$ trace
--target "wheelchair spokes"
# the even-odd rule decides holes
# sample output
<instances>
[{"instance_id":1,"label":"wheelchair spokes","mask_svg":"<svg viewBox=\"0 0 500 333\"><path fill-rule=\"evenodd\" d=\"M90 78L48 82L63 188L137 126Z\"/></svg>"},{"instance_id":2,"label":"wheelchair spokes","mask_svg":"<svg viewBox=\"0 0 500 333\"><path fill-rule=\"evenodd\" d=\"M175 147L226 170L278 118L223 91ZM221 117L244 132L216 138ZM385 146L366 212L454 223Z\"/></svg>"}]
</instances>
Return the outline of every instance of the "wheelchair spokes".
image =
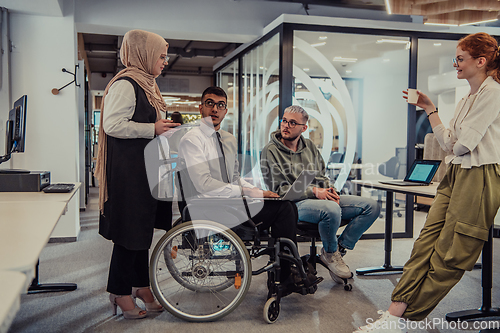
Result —
<instances>
[{"instance_id":1,"label":"wheelchair spokes","mask_svg":"<svg viewBox=\"0 0 500 333\"><path fill-rule=\"evenodd\" d=\"M176 227L167 233L158 243L154 250L150 268L151 276L154 276L152 286L160 302L171 313L183 319L194 321L201 321L214 320L226 315L237 307L244 297L249 287L252 273L249 255L241 240L230 230L226 230L216 223L207 221L197 221L193 223L185 223Z\"/></svg>"}]
</instances>

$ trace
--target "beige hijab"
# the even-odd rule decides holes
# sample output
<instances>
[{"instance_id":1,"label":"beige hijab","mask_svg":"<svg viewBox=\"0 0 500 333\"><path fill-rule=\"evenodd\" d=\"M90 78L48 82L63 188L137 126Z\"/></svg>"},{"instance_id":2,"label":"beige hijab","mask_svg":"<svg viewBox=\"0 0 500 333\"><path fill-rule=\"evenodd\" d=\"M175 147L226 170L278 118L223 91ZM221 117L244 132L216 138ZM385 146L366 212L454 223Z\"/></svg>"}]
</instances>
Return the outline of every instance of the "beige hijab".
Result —
<instances>
[{"instance_id":1,"label":"beige hijab","mask_svg":"<svg viewBox=\"0 0 500 333\"><path fill-rule=\"evenodd\" d=\"M107 136L103 129L103 116L104 112L105 98L112 84L121 77L131 77L145 92L148 100L155 109L157 113L157 120L161 119L161 112L167 112L166 104L161 95L159 88L156 83L155 77L152 73L156 63L168 44L164 38L154 33L140 30L131 30L125 34L121 45L120 54L121 62L126 68L121 71L108 83L103 96L101 104L100 125L99 132L98 153L96 167L94 174L99 182L99 208L102 214L104 204L108 198L106 175L106 166Z\"/></svg>"}]
</instances>

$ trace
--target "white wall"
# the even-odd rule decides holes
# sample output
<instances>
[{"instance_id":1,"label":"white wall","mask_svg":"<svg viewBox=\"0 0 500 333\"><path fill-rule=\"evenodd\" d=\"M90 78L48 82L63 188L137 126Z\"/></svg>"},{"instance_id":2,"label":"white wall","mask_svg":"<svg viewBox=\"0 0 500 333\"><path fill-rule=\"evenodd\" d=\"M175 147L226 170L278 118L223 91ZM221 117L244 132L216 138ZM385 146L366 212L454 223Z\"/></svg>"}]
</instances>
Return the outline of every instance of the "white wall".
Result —
<instances>
[{"instance_id":1,"label":"white wall","mask_svg":"<svg viewBox=\"0 0 500 333\"><path fill-rule=\"evenodd\" d=\"M26 132L26 152L12 155L12 167L37 171L46 170L51 172L51 182L79 182L79 153L77 91L84 88L77 88L73 85L68 86L56 96L51 94L51 89L61 87L72 80L73 76L61 71L63 67L73 72L76 64L76 35L73 16L52 17L18 14L11 14L11 38L14 46L12 54L12 95L14 101L25 93L28 97ZM51 237L76 238L79 232L79 193L69 202L68 211L61 219ZM0 119L6 119L6 109L2 108Z\"/></svg>"}]
</instances>

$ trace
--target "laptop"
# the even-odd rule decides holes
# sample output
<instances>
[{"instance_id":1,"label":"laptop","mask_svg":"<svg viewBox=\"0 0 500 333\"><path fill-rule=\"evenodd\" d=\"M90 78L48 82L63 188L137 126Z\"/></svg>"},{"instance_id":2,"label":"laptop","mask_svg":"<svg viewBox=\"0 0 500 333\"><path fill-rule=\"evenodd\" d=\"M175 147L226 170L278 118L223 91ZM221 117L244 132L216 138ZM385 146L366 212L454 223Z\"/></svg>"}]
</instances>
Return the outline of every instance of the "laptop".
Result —
<instances>
[{"instance_id":1,"label":"laptop","mask_svg":"<svg viewBox=\"0 0 500 333\"><path fill-rule=\"evenodd\" d=\"M283 197L277 198L262 198L265 200L283 200L294 201L299 200L306 190L310 183L311 184L315 177L318 172L313 170L303 170L297 178Z\"/></svg>"},{"instance_id":2,"label":"laptop","mask_svg":"<svg viewBox=\"0 0 500 333\"><path fill-rule=\"evenodd\" d=\"M379 181L379 183L386 184L404 186L426 186L430 184L434 176L438 169L441 162L440 160L415 160L412 165L407 174L404 180L383 181Z\"/></svg>"}]
</instances>

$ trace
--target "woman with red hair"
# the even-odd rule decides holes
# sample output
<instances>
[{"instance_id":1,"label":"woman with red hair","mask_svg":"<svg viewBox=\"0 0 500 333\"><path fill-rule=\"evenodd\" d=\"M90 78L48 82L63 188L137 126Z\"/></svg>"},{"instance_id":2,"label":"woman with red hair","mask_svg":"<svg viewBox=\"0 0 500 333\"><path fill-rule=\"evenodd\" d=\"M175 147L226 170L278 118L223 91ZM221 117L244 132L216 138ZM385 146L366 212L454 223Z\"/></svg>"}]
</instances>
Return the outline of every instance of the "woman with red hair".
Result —
<instances>
[{"instance_id":1,"label":"woman with red hair","mask_svg":"<svg viewBox=\"0 0 500 333\"><path fill-rule=\"evenodd\" d=\"M467 80L470 86L470 91L458 104L447 129L442 123L436 108L428 96L418 91L418 99L415 105L425 110L435 135L440 145L448 154L445 161L448 166L446 174L439 185L435 199L430 209L424 226L414 245L410 258L404 266L403 274L392 294L392 302L387 312L379 311L382 315L378 320L360 328L357 332L406 332L404 320L423 320L437 305L461 278L466 270L471 270L478 259L500 205L500 85L500 49L496 40L486 33L476 33L462 38L458 43L453 65L457 71L457 78Z\"/></svg>"}]
</instances>

